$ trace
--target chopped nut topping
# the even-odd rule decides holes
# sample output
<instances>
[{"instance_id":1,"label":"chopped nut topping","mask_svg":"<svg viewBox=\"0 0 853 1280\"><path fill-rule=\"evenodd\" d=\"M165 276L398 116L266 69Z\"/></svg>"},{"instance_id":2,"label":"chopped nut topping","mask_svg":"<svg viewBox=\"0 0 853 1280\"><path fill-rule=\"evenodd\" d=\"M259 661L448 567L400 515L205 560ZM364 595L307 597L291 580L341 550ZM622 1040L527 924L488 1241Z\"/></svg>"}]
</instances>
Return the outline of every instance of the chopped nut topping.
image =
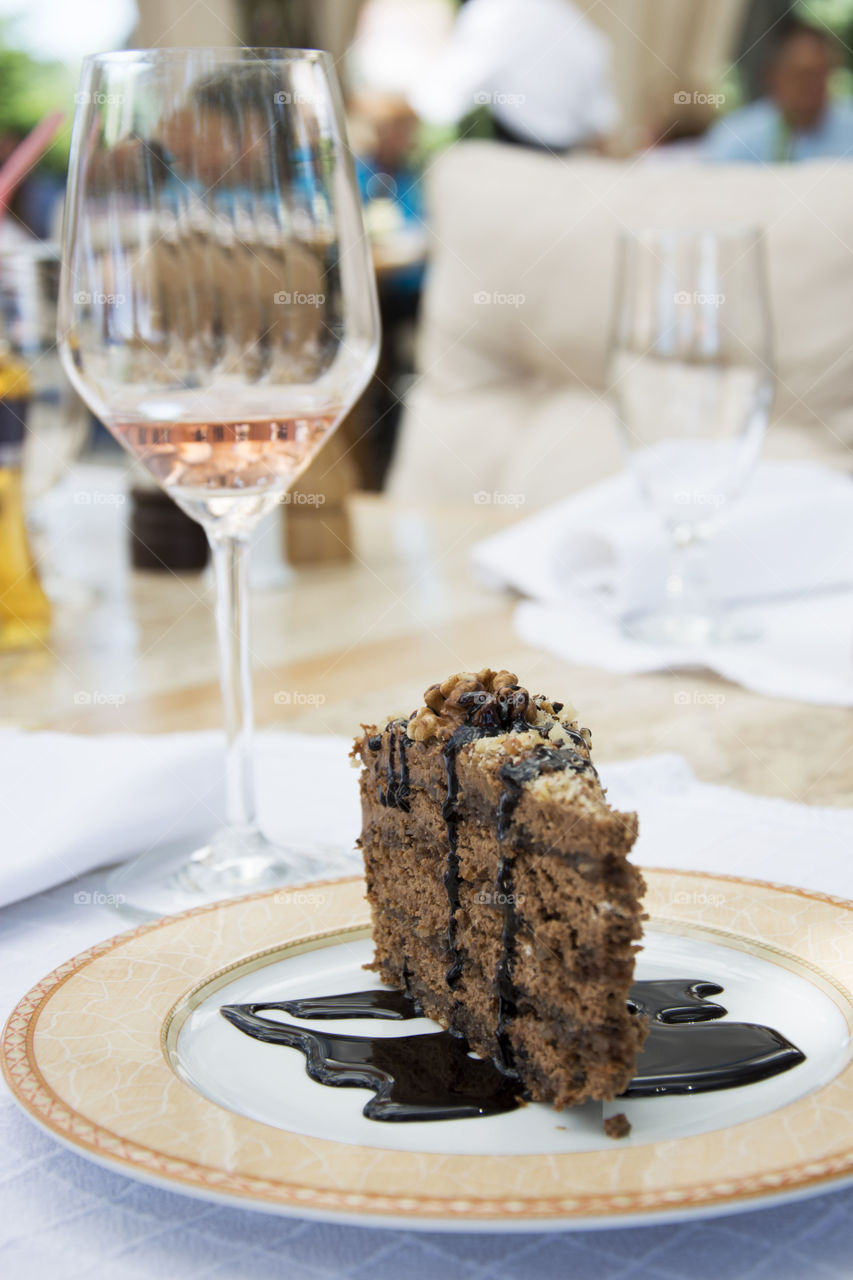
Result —
<instances>
[{"instance_id":1,"label":"chopped nut topping","mask_svg":"<svg viewBox=\"0 0 853 1280\"><path fill-rule=\"evenodd\" d=\"M424 705L408 718L407 734L414 741L423 742L431 740L447 741L461 724L471 724L486 734L517 732L527 724L557 746L576 745L579 731L589 743L589 730L578 730L573 707L559 703L553 703L542 694L532 696L521 686L514 672L484 668L477 672L459 672L429 686L424 695Z\"/></svg>"},{"instance_id":2,"label":"chopped nut topping","mask_svg":"<svg viewBox=\"0 0 853 1280\"><path fill-rule=\"evenodd\" d=\"M417 741L425 741L439 736L440 723L437 714L423 707L409 722L407 726L407 734L410 739Z\"/></svg>"},{"instance_id":3,"label":"chopped nut topping","mask_svg":"<svg viewBox=\"0 0 853 1280\"><path fill-rule=\"evenodd\" d=\"M500 732L525 722L532 722L538 710L527 691L519 687L516 675L506 670L496 671L485 668L476 673L459 672L429 687L424 696L424 704L409 720L407 731L409 737L416 741L449 738L462 723L471 723L487 731Z\"/></svg>"},{"instance_id":4,"label":"chopped nut topping","mask_svg":"<svg viewBox=\"0 0 853 1280\"><path fill-rule=\"evenodd\" d=\"M424 704L409 716L387 717L380 727L362 725L366 738L356 742L353 755L361 754L361 741L379 744L382 735L391 723L404 727L408 738L419 743L448 741L460 726L469 725L481 732L476 749L489 752L488 743L501 739L500 753L514 756L525 747L534 747L544 739L556 748L571 747L587 757L591 734L587 730L578 728L575 710L569 705L551 701L541 693L531 696L512 671L484 668L477 672L459 672L429 686L424 695Z\"/></svg>"}]
</instances>

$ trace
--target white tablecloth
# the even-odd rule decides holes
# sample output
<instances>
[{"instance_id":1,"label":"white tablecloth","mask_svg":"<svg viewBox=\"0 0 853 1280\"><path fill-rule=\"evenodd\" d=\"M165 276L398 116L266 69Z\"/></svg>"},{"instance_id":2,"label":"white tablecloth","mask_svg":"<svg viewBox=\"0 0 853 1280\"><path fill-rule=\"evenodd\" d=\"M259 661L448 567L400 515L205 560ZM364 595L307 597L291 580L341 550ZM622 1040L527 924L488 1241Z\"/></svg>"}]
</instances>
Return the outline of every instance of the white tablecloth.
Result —
<instances>
[{"instance_id":1,"label":"white tablecloth","mask_svg":"<svg viewBox=\"0 0 853 1280\"><path fill-rule=\"evenodd\" d=\"M139 1183L96 1166L61 1147L16 1109L4 1087L0 1093L0 1276L17 1279L196 1280L219 1277L241 1280L328 1280L413 1280L433 1278L575 1280L796 1280L853 1276L853 1189L779 1207L689 1223L627 1230L521 1235L440 1234L334 1226L221 1207ZM661 757L602 770L615 805L640 805L644 825L639 861L698 867L797 882L853 896L853 812L811 809L698 784L678 758ZM74 902L75 893L97 890L101 878L95 873L0 910L0 1010L4 1017L17 998L56 964L124 926L108 907Z\"/></svg>"}]
</instances>

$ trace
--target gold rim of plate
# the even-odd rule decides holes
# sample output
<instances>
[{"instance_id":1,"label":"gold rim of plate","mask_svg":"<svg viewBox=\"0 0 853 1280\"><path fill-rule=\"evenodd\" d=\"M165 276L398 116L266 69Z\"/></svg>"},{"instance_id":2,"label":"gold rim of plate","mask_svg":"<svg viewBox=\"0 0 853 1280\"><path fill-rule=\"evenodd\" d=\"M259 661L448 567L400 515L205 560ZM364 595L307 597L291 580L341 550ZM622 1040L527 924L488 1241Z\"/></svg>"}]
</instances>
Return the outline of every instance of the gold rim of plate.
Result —
<instances>
[{"instance_id":1,"label":"gold rim of plate","mask_svg":"<svg viewBox=\"0 0 853 1280\"><path fill-rule=\"evenodd\" d=\"M51 972L20 1001L8 1019L2 1043L2 1069L16 1100L37 1122L73 1148L132 1176L152 1179L188 1193L222 1197L284 1212L386 1220L514 1223L630 1218L726 1211L763 1198L824 1190L853 1174L853 1061L824 1087L769 1114L713 1132L641 1145L553 1155L476 1156L388 1150L304 1136L231 1113L198 1094L175 1073L169 1061L182 1021L196 1002L232 976L280 956L363 936L369 917L361 877L295 887L208 906L141 926L88 949ZM799 972L829 995L853 1027L853 903L831 896L752 879L643 868L648 886L645 905L656 929L695 934L756 954Z\"/></svg>"}]
</instances>

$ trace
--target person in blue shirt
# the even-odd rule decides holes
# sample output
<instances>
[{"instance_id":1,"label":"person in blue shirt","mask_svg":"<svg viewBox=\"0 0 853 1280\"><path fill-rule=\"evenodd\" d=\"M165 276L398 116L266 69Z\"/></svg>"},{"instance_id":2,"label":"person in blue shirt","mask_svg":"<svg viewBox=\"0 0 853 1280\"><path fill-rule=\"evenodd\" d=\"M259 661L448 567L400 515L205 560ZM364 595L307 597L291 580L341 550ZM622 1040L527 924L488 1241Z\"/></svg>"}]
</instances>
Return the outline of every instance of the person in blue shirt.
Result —
<instances>
[{"instance_id":1,"label":"person in blue shirt","mask_svg":"<svg viewBox=\"0 0 853 1280\"><path fill-rule=\"evenodd\" d=\"M834 100L829 97L829 81L836 64L836 47L826 31L795 20L786 23L776 39L767 68L767 92L765 97L722 118L709 131L703 140L702 158L718 162L777 163L853 155L853 101Z\"/></svg>"}]
</instances>

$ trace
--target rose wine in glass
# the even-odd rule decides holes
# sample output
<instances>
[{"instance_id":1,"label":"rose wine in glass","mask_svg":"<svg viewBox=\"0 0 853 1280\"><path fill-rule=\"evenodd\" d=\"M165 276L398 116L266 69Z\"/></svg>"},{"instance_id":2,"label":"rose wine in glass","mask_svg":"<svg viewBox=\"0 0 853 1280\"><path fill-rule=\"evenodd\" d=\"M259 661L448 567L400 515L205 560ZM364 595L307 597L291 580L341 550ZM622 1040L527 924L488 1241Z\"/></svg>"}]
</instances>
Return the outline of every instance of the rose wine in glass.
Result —
<instances>
[{"instance_id":1,"label":"rose wine in glass","mask_svg":"<svg viewBox=\"0 0 853 1280\"><path fill-rule=\"evenodd\" d=\"M313 459L367 384L376 364L379 334L375 284L333 65L327 54L309 49L148 49L98 55L85 60L74 122L64 231L58 334L64 365L81 396L121 443L207 532L213 555L226 741L226 824L202 849L156 848L113 873L110 886L128 912L145 916L304 879L325 870L316 855L270 843L257 823L252 768L251 654L248 629L247 560L249 535Z\"/></svg>"}]
</instances>

